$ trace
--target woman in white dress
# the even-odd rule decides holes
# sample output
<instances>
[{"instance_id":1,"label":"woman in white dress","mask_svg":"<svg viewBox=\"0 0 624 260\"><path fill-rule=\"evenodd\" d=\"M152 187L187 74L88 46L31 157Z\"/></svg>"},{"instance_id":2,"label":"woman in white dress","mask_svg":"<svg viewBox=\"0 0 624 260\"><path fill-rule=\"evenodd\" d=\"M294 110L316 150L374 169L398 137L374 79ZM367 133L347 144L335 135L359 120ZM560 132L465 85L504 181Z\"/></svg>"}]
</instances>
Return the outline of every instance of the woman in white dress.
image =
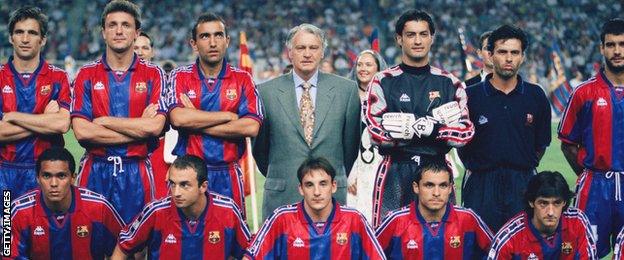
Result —
<instances>
[{"instance_id":1,"label":"woman in white dress","mask_svg":"<svg viewBox=\"0 0 624 260\"><path fill-rule=\"evenodd\" d=\"M377 169L382 160L377 148L371 144L370 135L365 126L364 119L362 115L362 122L361 126L362 134L358 157L355 162L349 175L349 183L347 197L347 205L359 210L366 218L372 224L372 196L374 180ZM350 78L358 83L360 99L363 107L367 105L365 104L368 85L376 73L387 68L386 64L381 55L371 50L365 50L360 53L356 59L356 63L350 74Z\"/></svg>"}]
</instances>

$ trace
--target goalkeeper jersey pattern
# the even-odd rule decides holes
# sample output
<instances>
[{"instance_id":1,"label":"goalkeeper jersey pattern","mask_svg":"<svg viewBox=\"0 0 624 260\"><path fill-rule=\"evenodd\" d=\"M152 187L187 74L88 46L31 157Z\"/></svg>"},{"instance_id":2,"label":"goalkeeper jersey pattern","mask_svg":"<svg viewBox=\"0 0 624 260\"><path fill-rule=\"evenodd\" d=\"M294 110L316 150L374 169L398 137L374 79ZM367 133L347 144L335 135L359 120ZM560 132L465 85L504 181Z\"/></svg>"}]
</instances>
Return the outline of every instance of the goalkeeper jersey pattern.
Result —
<instances>
[{"instance_id":1,"label":"goalkeeper jersey pattern","mask_svg":"<svg viewBox=\"0 0 624 260\"><path fill-rule=\"evenodd\" d=\"M367 126L372 137L372 141L380 146L381 155L400 154L410 157L414 155L443 156L453 147L461 147L471 140L474 133L474 128L468 116L467 99L464 84L451 74L440 69L428 65L424 67L411 67L405 64L401 64L377 73L369 85L367 104L363 108ZM381 125L383 114L389 112L413 113L416 118L427 116L432 116L431 110L452 101L457 101L462 111L461 117L458 124L437 126L431 136L420 138L416 136L410 140L393 139Z\"/></svg>"}]
</instances>

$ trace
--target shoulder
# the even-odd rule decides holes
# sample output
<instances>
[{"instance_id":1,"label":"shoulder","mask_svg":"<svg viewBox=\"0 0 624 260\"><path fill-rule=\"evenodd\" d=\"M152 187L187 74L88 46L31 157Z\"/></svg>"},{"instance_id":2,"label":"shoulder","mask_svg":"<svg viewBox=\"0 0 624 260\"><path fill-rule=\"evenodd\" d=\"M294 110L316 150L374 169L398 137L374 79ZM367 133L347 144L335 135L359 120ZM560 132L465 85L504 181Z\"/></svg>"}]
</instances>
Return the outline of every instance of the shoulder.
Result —
<instances>
[{"instance_id":1,"label":"shoulder","mask_svg":"<svg viewBox=\"0 0 624 260\"><path fill-rule=\"evenodd\" d=\"M384 217L382 222L377 229L379 233L380 232L387 228L391 223L399 221L408 220L409 220L410 214L410 206L407 206L391 211Z\"/></svg>"},{"instance_id":2,"label":"shoulder","mask_svg":"<svg viewBox=\"0 0 624 260\"><path fill-rule=\"evenodd\" d=\"M106 200L104 196L98 193L92 191L85 188L79 187L78 189L80 197L81 200L87 204L92 205L98 205L106 207L112 210L113 208L112 204Z\"/></svg>"},{"instance_id":3,"label":"shoulder","mask_svg":"<svg viewBox=\"0 0 624 260\"><path fill-rule=\"evenodd\" d=\"M53 65L46 62L47 69L49 70L53 78L66 78L67 76L67 75L66 71L58 67Z\"/></svg>"},{"instance_id":4,"label":"shoulder","mask_svg":"<svg viewBox=\"0 0 624 260\"><path fill-rule=\"evenodd\" d=\"M258 88L262 91L268 91L272 89L271 86L277 86L285 84L288 84L290 81L294 87L294 83L292 73L286 73L274 78L260 84L258 84Z\"/></svg>"},{"instance_id":5,"label":"shoulder","mask_svg":"<svg viewBox=\"0 0 624 260\"><path fill-rule=\"evenodd\" d=\"M194 64L187 64L189 65L180 66L176 68L170 72L170 77L172 80L187 77L193 74L193 68Z\"/></svg>"},{"instance_id":6,"label":"shoulder","mask_svg":"<svg viewBox=\"0 0 624 260\"><path fill-rule=\"evenodd\" d=\"M339 86L351 86L355 87L356 83L353 81L344 77L338 75L320 72L319 72L318 76L319 78L319 82L323 81L325 82L329 82L334 85Z\"/></svg>"},{"instance_id":7,"label":"shoulder","mask_svg":"<svg viewBox=\"0 0 624 260\"><path fill-rule=\"evenodd\" d=\"M276 221L282 218L285 218L290 216L292 217L296 217L297 215L298 207L298 203L287 205L286 205L279 207L273 211L273 212L269 218L267 218L267 222L272 221Z\"/></svg>"},{"instance_id":8,"label":"shoulder","mask_svg":"<svg viewBox=\"0 0 624 260\"><path fill-rule=\"evenodd\" d=\"M585 81L580 84L572 91L571 95L578 98L591 97L593 93L594 95L596 92L596 88L600 86L601 82L597 77L599 77L599 75L594 75L594 76Z\"/></svg>"},{"instance_id":9,"label":"shoulder","mask_svg":"<svg viewBox=\"0 0 624 260\"><path fill-rule=\"evenodd\" d=\"M234 79L239 80L246 80L253 81L253 79L252 75L248 72L237 67L230 65L228 65L229 67L230 72Z\"/></svg>"},{"instance_id":10,"label":"shoulder","mask_svg":"<svg viewBox=\"0 0 624 260\"><path fill-rule=\"evenodd\" d=\"M440 77L440 78L448 80L454 86L458 88L466 88L466 85L451 73L442 69L432 66L430 66L430 73L434 76Z\"/></svg>"},{"instance_id":11,"label":"shoulder","mask_svg":"<svg viewBox=\"0 0 624 260\"><path fill-rule=\"evenodd\" d=\"M239 218L242 219L242 215L240 209L231 198L223 196L223 195L217 193L211 192L209 194L210 198L211 197L213 205L217 208L220 209L230 212L234 214Z\"/></svg>"},{"instance_id":12,"label":"shoulder","mask_svg":"<svg viewBox=\"0 0 624 260\"><path fill-rule=\"evenodd\" d=\"M13 216L24 213L34 210L38 202L37 199L39 191L39 189L35 189L19 197L12 201L11 206L11 216Z\"/></svg>"}]
</instances>

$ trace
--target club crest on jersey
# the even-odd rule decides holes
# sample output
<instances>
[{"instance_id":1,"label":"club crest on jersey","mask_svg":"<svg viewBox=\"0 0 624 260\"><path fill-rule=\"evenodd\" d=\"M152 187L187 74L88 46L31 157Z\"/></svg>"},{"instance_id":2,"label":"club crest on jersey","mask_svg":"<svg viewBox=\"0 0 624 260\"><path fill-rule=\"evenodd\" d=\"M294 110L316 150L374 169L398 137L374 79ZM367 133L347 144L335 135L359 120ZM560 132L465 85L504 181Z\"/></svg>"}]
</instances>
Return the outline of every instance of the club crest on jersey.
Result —
<instances>
[{"instance_id":1,"label":"club crest on jersey","mask_svg":"<svg viewBox=\"0 0 624 260\"><path fill-rule=\"evenodd\" d=\"M407 94L403 93L400 97L400 102L411 102L411 99Z\"/></svg>"},{"instance_id":2,"label":"club crest on jersey","mask_svg":"<svg viewBox=\"0 0 624 260\"><path fill-rule=\"evenodd\" d=\"M135 86L135 91L141 93L146 91L147 90L147 86L146 82L137 82Z\"/></svg>"},{"instance_id":3,"label":"club crest on jersey","mask_svg":"<svg viewBox=\"0 0 624 260\"><path fill-rule=\"evenodd\" d=\"M166 243L173 244L177 243L177 240L173 234L170 234L166 237L165 242Z\"/></svg>"},{"instance_id":4,"label":"club crest on jersey","mask_svg":"<svg viewBox=\"0 0 624 260\"><path fill-rule=\"evenodd\" d=\"M488 121L487 117L483 116L485 115L480 115L478 121L479 125L482 125L488 123Z\"/></svg>"},{"instance_id":5,"label":"club crest on jersey","mask_svg":"<svg viewBox=\"0 0 624 260\"><path fill-rule=\"evenodd\" d=\"M104 84L100 81L98 81L94 86L94 90L103 90L104 88Z\"/></svg>"},{"instance_id":6,"label":"club crest on jersey","mask_svg":"<svg viewBox=\"0 0 624 260\"><path fill-rule=\"evenodd\" d=\"M7 85L5 85L2 90L2 93L9 94L13 93L13 91L11 87Z\"/></svg>"},{"instance_id":7,"label":"club crest on jersey","mask_svg":"<svg viewBox=\"0 0 624 260\"><path fill-rule=\"evenodd\" d=\"M76 233L78 237L83 238L88 236L89 235L89 231L87 226L85 225L81 225L83 226L77 226L77 230Z\"/></svg>"},{"instance_id":8,"label":"club crest on jersey","mask_svg":"<svg viewBox=\"0 0 624 260\"><path fill-rule=\"evenodd\" d=\"M293 243L293 247L295 247L300 248L305 246L303 240L301 238L297 237L294 241Z\"/></svg>"},{"instance_id":9,"label":"club crest on jersey","mask_svg":"<svg viewBox=\"0 0 624 260\"><path fill-rule=\"evenodd\" d=\"M449 244L451 247L452 248L459 248L461 245L461 241L459 236L451 236L449 243Z\"/></svg>"},{"instance_id":10,"label":"club crest on jersey","mask_svg":"<svg viewBox=\"0 0 624 260\"><path fill-rule=\"evenodd\" d=\"M40 94L42 95L46 95L50 93L51 91L51 86L49 85L45 85L41 87Z\"/></svg>"},{"instance_id":11,"label":"club crest on jersey","mask_svg":"<svg viewBox=\"0 0 624 260\"><path fill-rule=\"evenodd\" d=\"M197 96L194 90L189 90L187 93L187 95L189 98L190 99L195 99Z\"/></svg>"},{"instance_id":12,"label":"club crest on jersey","mask_svg":"<svg viewBox=\"0 0 624 260\"><path fill-rule=\"evenodd\" d=\"M236 99L237 97L236 89L227 89L226 92L226 98L231 101Z\"/></svg>"},{"instance_id":13,"label":"club crest on jersey","mask_svg":"<svg viewBox=\"0 0 624 260\"><path fill-rule=\"evenodd\" d=\"M525 125L529 126L533 124L533 119L534 119L532 114L527 114L526 117L526 121Z\"/></svg>"},{"instance_id":14,"label":"club crest on jersey","mask_svg":"<svg viewBox=\"0 0 624 260\"><path fill-rule=\"evenodd\" d=\"M337 233L336 240L336 242L340 245L345 245L348 241L347 233Z\"/></svg>"},{"instance_id":15,"label":"club crest on jersey","mask_svg":"<svg viewBox=\"0 0 624 260\"><path fill-rule=\"evenodd\" d=\"M436 98L440 98L440 94L439 91L433 91L429 92L429 100L432 101Z\"/></svg>"},{"instance_id":16,"label":"club crest on jersey","mask_svg":"<svg viewBox=\"0 0 624 260\"><path fill-rule=\"evenodd\" d=\"M571 254L573 250L572 243L570 242L563 242L561 248L562 253L567 254Z\"/></svg>"},{"instance_id":17,"label":"club crest on jersey","mask_svg":"<svg viewBox=\"0 0 624 260\"><path fill-rule=\"evenodd\" d=\"M45 232L42 226L37 226L34 230L33 235L37 236L41 236L45 235Z\"/></svg>"},{"instance_id":18,"label":"club crest on jersey","mask_svg":"<svg viewBox=\"0 0 624 260\"><path fill-rule=\"evenodd\" d=\"M418 249L418 245L416 241L412 239L407 243L407 246L406 244L407 249Z\"/></svg>"},{"instance_id":19,"label":"club crest on jersey","mask_svg":"<svg viewBox=\"0 0 624 260\"><path fill-rule=\"evenodd\" d=\"M607 106L608 104L606 100L604 98L600 97L597 101L597 106L601 107L603 106Z\"/></svg>"},{"instance_id":20,"label":"club crest on jersey","mask_svg":"<svg viewBox=\"0 0 624 260\"><path fill-rule=\"evenodd\" d=\"M537 260L539 259L535 253L531 252L528 257L527 260Z\"/></svg>"},{"instance_id":21,"label":"club crest on jersey","mask_svg":"<svg viewBox=\"0 0 624 260\"><path fill-rule=\"evenodd\" d=\"M218 231L210 231L209 233L209 237L208 239L210 243L215 244L219 242L220 240L220 232Z\"/></svg>"}]
</instances>

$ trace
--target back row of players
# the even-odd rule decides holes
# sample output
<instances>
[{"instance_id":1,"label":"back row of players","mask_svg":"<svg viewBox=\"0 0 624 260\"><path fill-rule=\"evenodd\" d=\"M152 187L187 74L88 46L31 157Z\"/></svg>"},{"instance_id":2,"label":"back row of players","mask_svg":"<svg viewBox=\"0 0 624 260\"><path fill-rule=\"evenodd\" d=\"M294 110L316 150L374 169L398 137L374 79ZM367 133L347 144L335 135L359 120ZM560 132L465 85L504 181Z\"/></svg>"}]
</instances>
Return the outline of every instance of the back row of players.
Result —
<instances>
[{"instance_id":1,"label":"back row of players","mask_svg":"<svg viewBox=\"0 0 624 260\"><path fill-rule=\"evenodd\" d=\"M202 193L211 190L232 198L236 208L244 208L240 169L236 163L243 150L241 138L256 135L264 118L259 99L250 76L228 65L223 58L229 39L224 21L214 14L203 14L193 27L191 46L200 54L197 63L176 70L165 85L162 69L133 55L132 47L140 27L140 17L136 6L126 1L113 1L106 6L102 16L102 34L107 47L102 59L84 66L75 79L71 100L66 73L44 62L40 55L47 31L45 16L36 8L22 8L13 13L9 22L10 39L15 53L1 70L2 90L0 131L2 138L2 186L17 195L36 187L45 178L55 180L52 174L41 174L35 163L45 149L63 144L61 134L69 129L70 114L75 135L87 152L82 162L77 184L103 195L105 200L91 192L84 193L120 214L119 223L132 223L126 232L132 233L146 221L144 214L155 208L153 203L137 216L145 204L154 199L154 182L167 180L172 189L173 204L187 209L177 212L187 225L175 225L183 235L148 232L155 248L192 238L217 243L230 231L196 232L206 205L190 209L181 192L175 195L173 191L189 189L189 182L178 182L171 176L154 179L147 157L164 126L167 112L172 124L183 131L174 152L179 155L192 154L201 157L207 167L207 182ZM363 110L372 138L385 158L377 177L381 180L374 194L375 227L386 227L398 213L390 211L412 204L413 190L420 195L413 209L418 208L427 229L406 233L416 237L399 243L396 250L435 248L429 256L445 256L444 244L456 249L477 239L481 250L489 246L476 231L466 235L441 235L452 209L467 212L480 224L479 218L469 210L448 206L438 193L453 184L423 183L435 191L432 199L424 200L420 180L428 166L439 164L450 147L468 145L462 153L470 177L473 193L465 192L465 200L482 197L469 207L492 220L487 224L497 230L506 218L525 207L529 215L517 218L499 231L506 237L495 241L493 251L524 228L544 232L544 237L535 235L534 240L556 245L539 249L515 248L515 253L537 256L555 254L568 256L585 253L592 259L594 246L583 247L579 240L562 240L564 222L553 216L569 205L569 194L550 191L527 200L521 197L534 173L534 169L549 142L550 113L543 92L517 75L527 44L525 33L513 26L502 26L490 35L487 46L495 70L480 83L464 92L464 85L446 72L428 66L428 56L435 30L431 17L423 12L412 10L401 15L397 23L397 41L403 50L403 63L376 75L369 86L368 97ZM559 129L566 155L577 173L586 168L578 182L582 192L576 202L587 211L594 232L574 231L591 244L597 232L599 256L608 254L610 239L622 225L619 145L615 144L618 107L623 75L624 21L617 19L605 23L600 39L606 67L575 92ZM281 237L280 243L270 246L276 255L292 248L312 249L311 254L332 253L333 244L362 243L365 232L372 237L364 222L358 235L347 232L332 233L335 214L342 209L333 201L327 215L319 214L328 207L313 207L327 200L317 190L306 197L305 190L316 185L303 181L306 171L299 175L299 191L305 202L298 204L310 231L330 239L323 243L314 243L314 237ZM75 199L60 209L50 210L39 192L33 192L15 202L13 210L32 208L37 201L41 202L47 225L27 225L18 247L33 257L47 255L30 252L35 237L59 232L72 241L94 234L105 236L106 232L87 224L72 227L63 220L72 212ZM316 35L314 29L298 31L296 26L289 37L289 52L303 52L301 64L315 63L305 54L323 49L323 36ZM556 221L555 229L539 229L539 223L527 223L526 219L536 219L536 205L548 210L544 222ZM281 207L265 224L249 251L253 257L280 212ZM512 194L499 197L495 205L505 214L487 212L497 186ZM53 258L70 256L72 250L88 250L91 246L77 247L73 246L57 251L43 250ZM514 146L513 138L525 144L500 154L495 145ZM292 45L292 41L302 40L309 35L318 45ZM346 157L344 165L337 165L339 174L351 167ZM199 169L195 169L198 188L204 185ZM319 137L306 135L306 142L322 142ZM571 209L571 214L582 220L583 213ZM333 180L331 164L323 169ZM60 192L52 188L51 198L60 198ZM365 247L371 255L376 241ZM430 202L432 212L421 211ZM191 246L185 252L202 253ZM54 243L67 242L51 236ZM295 74L301 65L293 62ZM518 158L529 166L514 163ZM541 196L555 201L538 201ZM487 225L478 225L487 234ZM391 251L381 239L387 254ZM382 224L380 215L388 216ZM68 166L69 176L75 170ZM489 102L499 106L486 107Z\"/></svg>"}]
</instances>

